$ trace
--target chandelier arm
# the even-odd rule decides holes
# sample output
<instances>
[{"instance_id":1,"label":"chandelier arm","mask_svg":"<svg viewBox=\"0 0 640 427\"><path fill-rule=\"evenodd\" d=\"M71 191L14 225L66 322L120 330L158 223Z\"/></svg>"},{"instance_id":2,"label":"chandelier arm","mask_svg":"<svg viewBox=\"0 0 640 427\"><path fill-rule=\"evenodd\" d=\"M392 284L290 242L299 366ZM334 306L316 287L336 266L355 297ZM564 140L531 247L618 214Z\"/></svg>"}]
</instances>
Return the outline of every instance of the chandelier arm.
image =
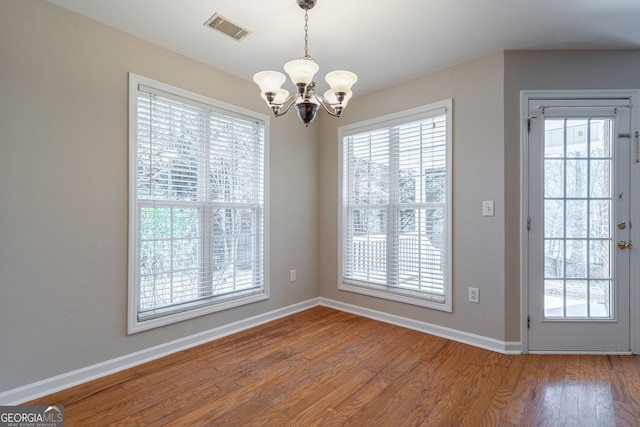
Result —
<instances>
[{"instance_id":1,"label":"chandelier arm","mask_svg":"<svg viewBox=\"0 0 640 427\"><path fill-rule=\"evenodd\" d=\"M271 107L275 117L279 117L285 115L295 103L295 101L298 97L297 93L296 95L290 95L283 103L279 104L270 104ZM283 112L280 112L280 109L288 103L288 104ZM276 107L276 109L273 108Z\"/></svg>"},{"instance_id":2,"label":"chandelier arm","mask_svg":"<svg viewBox=\"0 0 640 427\"><path fill-rule=\"evenodd\" d=\"M314 95L318 102L323 108L327 113L334 117L340 117L341 113L342 113L342 109L339 104L333 104L328 101L322 96L318 94ZM336 107L340 108L340 110L339 111Z\"/></svg>"}]
</instances>

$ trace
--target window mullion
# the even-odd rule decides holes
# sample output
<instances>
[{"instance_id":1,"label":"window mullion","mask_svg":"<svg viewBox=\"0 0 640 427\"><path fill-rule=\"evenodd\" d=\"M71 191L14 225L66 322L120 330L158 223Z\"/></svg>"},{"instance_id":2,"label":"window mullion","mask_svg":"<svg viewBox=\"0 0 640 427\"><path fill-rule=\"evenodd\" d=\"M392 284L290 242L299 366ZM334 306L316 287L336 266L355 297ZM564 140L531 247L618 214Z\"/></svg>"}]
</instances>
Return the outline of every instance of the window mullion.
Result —
<instances>
[{"instance_id":1,"label":"window mullion","mask_svg":"<svg viewBox=\"0 0 640 427\"><path fill-rule=\"evenodd\" d=\"M262 237L263 233L262 227L265 227L264 222L264 211L258 207L256 208L251 208L254 213L253 224L254 240L254 250L252 262L252 269L254 272L254 277L260 277L259 271L262 267L257 261L262 258L260 255L263 251L261 235ZM254 179L253 200L260 200L264 195L264 183L262 180ZM257 144L252 146L252 155L257 159L260 155L260 146L263 142L259 133L256 129L256 138Z\"/></svg>"},{"instance_id":2,"label":"window mullion","mask_svg":"<svg viewBox=\"0 0 640 427\"><path fill-rule=\"evenodd\" d=\"M175 276L175 255L174 251L175 247L174 224L174 217L175 211L173 207L170 210L169 228L170 238L169 236L170 247L169 251L171 255L170 256L170 265L171 263L170 272L171 277L170 282L170 300L172 304L174 301L174 294L175 282L174 284Z\"/></svg>"},{"instance_id":3,"label":"window mullion","mask_svg":"<svg viewBox=\"0 0 640 427\"><path fill-rule=\"evenodd\" d=\"M344 200L343 205L343 217L346 223L342 225L345 238L343 249L345 253L343 255L346 261L343 264L343 276L350 277L353 271L353 264L354 259L353 248L354 236L353 219L354 201L352 197L354 191L355 175L356 171L352 162L354 158L354 147L352 142L346 141L346 150L344 162L345 162L347 171L346 177L346 191L343 190L342 196Z\"/></svg>"},{"instance_id":4,"label":"window mullion","mask_svg":"<svg viewBox=\"0 0 640 427\"><path fill-rule=\"evenodd\" d=\"M399 271L399 223L398 225L399 217L398 211L399 201L399 155L400 137L398 128L391 128L389 131L389 188L387 214L387 228L386 232L387 240L387 284L391 286L399 286L399 281L398 277Z\"/></svg>"},{"instance_id":5,"label":"window mullion","mask_svg":"<svg viewBox=\"0 0 640 427\"><path fill-rule=\"evenodd\" d=\"M201 227L202 232L200 245L201 249L201 267L199 271L199 286L201 296L211 296L213 288L212 244L212 232L211 228L212 218L212 207L210 202L211 186L211 164L210 160L211 156L211 141L212 135L210 123L212 118L210 113L203 113L201 131L202 131L203 145L200 173L198 179L200 191L199 194L202 212L200 216L202 222Z\"/></svg>"},{"instance_id":6,"label":"window mullion","mask_svg":"<svg viewBox=\"0 0 640 427\"><path fill-rule=\"evenodd\" d=\"M423 175L425 172L425 155L424 142L426 138L424 131L424 122L419 127L420 136L419 165L417 190L419 195L419 202L422 204L427 201L425 187L425 180ZM427 224L426 211L420 207L415 210L417 238L418 242L418 248L422 248L428 243L423 241L426 237ZM418 277L419 289L422 290L424 281L423 270L420 266L418 269ZM419 249L418 263L422 266L422 249Z\"/></svg>"}]
</instances>

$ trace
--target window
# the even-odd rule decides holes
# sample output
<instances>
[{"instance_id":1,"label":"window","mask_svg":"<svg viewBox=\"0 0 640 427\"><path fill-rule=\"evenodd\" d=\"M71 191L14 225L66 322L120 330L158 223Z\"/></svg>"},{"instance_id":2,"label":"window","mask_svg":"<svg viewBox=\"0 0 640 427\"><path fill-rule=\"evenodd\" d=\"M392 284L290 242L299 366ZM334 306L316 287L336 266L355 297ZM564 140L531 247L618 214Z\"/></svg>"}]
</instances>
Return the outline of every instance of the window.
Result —
<instances>
[{"instance_id":1,"label":"window","mask_svg":"<svg viewBox=\"0 0 640 427\"><path fill-rule=\"evenodd\" d=\"M451 311L451 266L450 247L451 199L450 195L451 161L451 100L396 114L340 128L342 174L341 181L341 245L339 289L447 311Z\"/></svg>"},{"instance_id":2,"label":"window","mask_svg":"<svg viewBox=\"0 0 640 427\"><path fill-rule=\"evenodd\" d=\"M135 332L268 298L265 215L265 159L266 153L265 130L268 119L264 116L228 105L130 73L129 274L129 333Z\"/></svg>"}]
</instances>

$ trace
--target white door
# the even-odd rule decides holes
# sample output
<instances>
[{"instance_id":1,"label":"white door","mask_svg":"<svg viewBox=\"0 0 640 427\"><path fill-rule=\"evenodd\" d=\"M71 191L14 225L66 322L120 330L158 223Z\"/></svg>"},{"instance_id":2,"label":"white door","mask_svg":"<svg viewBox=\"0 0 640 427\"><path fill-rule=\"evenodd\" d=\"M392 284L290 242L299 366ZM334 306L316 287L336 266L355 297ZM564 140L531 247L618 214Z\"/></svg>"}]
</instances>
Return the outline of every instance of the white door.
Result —
<instances>
[{"instance_id":1,"label":"white door","mask_svg":"<svg viewBox=\"0 0 640 427\"><path fill-rule=\"evenodd\" d=\"M629 99L567 100L537 100L529 100L528 111L530 119L527 142L528 174L528 234L528 351L625 352L630 351L630 195L630 116L631 103Z\"/></svg>"}]
</instances>

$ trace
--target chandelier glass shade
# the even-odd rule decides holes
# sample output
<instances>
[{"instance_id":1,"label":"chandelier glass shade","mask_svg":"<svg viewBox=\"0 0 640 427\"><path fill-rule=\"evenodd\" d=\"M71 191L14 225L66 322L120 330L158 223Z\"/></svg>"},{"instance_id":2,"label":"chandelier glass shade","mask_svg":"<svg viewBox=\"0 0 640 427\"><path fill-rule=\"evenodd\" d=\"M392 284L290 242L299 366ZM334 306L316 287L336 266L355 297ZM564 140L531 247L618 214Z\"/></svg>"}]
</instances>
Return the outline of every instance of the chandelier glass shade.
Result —
<instances>
[{"instance_id":1,"label":"chandelier glass shade","mask_svg":"<svg viewBox=\"0 0 640 427\"><path fill-rule=\"evenodd\" d=\"M339 70L330 72L324 77L330 88L322 95L316 93L316 84L313 79L319 68L318 64L308 54L308 11L315 6L317 0L297 0L298 5L305 11L305 57L287 62L284 66L285 71L296 87L295 93L291 94L281 86L287 81L285 75L277 71L263 71L256 73L253 77L254 82L260 87L261 95L276 117L286 114L293 105L296 110L300 119L306 126L313 121L320 106L332 116L339 117L342 113L352 95L351 87L357 82L357 75L349 71Z\"/></svg>"}]
</instances>

